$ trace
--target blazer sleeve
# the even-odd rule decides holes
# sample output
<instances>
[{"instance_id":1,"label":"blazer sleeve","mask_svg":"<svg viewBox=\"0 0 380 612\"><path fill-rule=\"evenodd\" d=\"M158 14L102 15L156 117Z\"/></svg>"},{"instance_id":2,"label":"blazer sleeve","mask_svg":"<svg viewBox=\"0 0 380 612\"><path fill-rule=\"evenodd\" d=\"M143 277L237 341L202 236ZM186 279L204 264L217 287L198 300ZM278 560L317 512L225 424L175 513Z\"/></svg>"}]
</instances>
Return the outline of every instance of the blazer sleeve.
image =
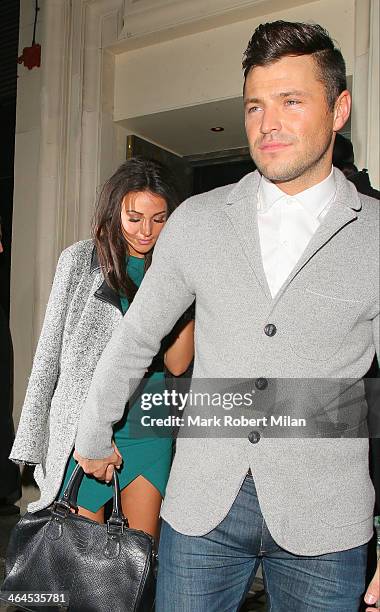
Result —
<instances>
[{"instance_id":1,"label":"blazer sleeve","mask_svg":"<svg viewBox=\"0 0 380 612\"><path fill-rule=\"evenodd\" d=\"M188 232L182 213L182 205L173 213L160 236L155 247L152 263L131 305L120 324L115 330L96 367L85 404L82 408L75 446L80 455L87 458L102 458L110 455L113 451L111 443L113 433L112 426L121 419L128 399L135 390L144 373L159 350L162 338L167 335L181 315L194 302L194 294L189 277L186 273L187 259L186 245Z\"/></svg>"},{"instance_id":2,"label":"blazer sleeve","mask_svg":"<svg viewBox=\"0 0 380 612\"><path fill-rule=\"evenodd\" d=\"M59 373L62 339L70 296L73 272L73 259L71 248L64 250L59 259L48 303L41 333L38 343L15 440L10 455L10 459L17 463L24 463L37 464L42 462L44 448L45 446L50 405L56 385Z\"/></svg>"}]
</instances>

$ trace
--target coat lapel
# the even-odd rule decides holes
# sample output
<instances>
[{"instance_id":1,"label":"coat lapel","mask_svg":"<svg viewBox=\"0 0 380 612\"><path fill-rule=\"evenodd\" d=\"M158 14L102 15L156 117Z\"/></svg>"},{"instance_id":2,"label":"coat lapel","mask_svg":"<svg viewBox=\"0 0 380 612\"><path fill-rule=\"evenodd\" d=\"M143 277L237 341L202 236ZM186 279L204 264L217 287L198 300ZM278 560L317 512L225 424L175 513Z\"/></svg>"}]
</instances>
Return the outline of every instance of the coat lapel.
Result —
<instances>
[{"instance_id":1,"label":"coat lapel","mask_svg":"<svg viewBox=\"0 0 380 612\"><path fill-rule=\"evenodd\" d=\"M260 172L256 171L245 176L231 191L225 210L234 228L245 255L258 282L269 300L273 299L267 282L262 260L257 218L257 202L260 179ZM297 264L273 300L274 305L292 281L322 247L345 226L357 218L357 213L361 208L361 203L356 189L344 176L339 170L333 169L336 183L336 198L330 210L309 243Z\"/></svg>"},{"instance_id":2,"label":"coat lapel","mask_svg":"<svg viewBox=\"0 0 380 612\"><path fill-rule=\"evenodd\" d=\"M225 207L225 211L237 235L243 251L257 280L263 291L270 300L272 299L263 266L257 220L257 197L260 180L260 174L256 171L247 175L240 181L236 185L229 194L229 198Z\"/></svg>"},{"instance_id":3,"label":"coat lapel","mask_svg":"<svg viewBox=\"0 0 380 612\"><path fill-rule=\"evenodd\" d=\"M98 289L94 292L94 296L98 299L104 302L112 304L114 306L123 314L120 297L117 292L115 292L104 280ZM99 271L100 267L95 246L94 247L91 262L90 272Z\"/></svg>"},{"instance_id":4,"label":"coat lapel","mask_svg":"<svg viewBox=\"0 0 380 612\"><path fill-rule=\"evenodd\" d=\"M336 234L344 227L348 224L357 219L357 213L361 208L361 203L356 189L344 176L340 171L334 169L334 174L336 182L336 197L329 211L309 243L297 264L275 297L275 303L279 299L292 281L322 247Z\"/></svg>"}]
</instances>

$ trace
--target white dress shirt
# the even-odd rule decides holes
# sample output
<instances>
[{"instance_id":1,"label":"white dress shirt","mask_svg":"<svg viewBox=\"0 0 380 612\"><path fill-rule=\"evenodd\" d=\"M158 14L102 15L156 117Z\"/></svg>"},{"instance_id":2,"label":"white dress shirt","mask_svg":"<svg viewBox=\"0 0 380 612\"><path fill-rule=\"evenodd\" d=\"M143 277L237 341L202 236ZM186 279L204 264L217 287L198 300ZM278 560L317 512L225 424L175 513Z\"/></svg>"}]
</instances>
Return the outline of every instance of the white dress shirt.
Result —
<instances>
[{"instance_id":1,"label":"white dress shirt","mask_svg":"<svg viewBox=\"0 0 380 612\"><path fill-rule=\"evenodd\" d=\"M287 195L269 180L262 176L258 193L258 225L263 266L272 297L276 295L279 290L299 260L309 242L321 223L335 197L336 186L332 168L330 175L320 183L293 196Z\"/></svg>"}]
</instances>

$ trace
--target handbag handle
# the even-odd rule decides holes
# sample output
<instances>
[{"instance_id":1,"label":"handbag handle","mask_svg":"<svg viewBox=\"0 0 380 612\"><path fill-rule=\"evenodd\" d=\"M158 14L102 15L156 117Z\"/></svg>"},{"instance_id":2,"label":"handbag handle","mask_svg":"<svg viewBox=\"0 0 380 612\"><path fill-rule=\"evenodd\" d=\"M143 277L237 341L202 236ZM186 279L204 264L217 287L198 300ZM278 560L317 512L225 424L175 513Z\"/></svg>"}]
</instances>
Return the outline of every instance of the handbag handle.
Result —
<instances>
[{"instance_id":1,"label":"handbag handle","mask_svg":"<svg viewBox=\"0 0 380 612\"><path fill-rule=\"evenodd\" d=\"M78 511L77 499L79 488L84 476L84 470L78 463L71 475L67 485L61 497L55 503L53 513L60 516L66 516L71 509ZM111 535L118 534L123 532L124 527L128 527L128 522L123 514L121 504L121 496L118 475L114 468L112 483L113 487L113 502L111 515L107 522L107 530Z\"/></svg>"}]
</instances>

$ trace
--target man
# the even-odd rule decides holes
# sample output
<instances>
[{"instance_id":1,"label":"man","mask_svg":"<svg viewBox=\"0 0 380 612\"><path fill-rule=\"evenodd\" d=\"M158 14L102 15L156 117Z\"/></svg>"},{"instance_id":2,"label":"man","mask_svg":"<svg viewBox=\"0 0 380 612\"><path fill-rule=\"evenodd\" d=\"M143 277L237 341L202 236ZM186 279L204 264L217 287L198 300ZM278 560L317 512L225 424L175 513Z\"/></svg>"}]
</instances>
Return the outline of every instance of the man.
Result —
<instances>
[{"instance_id":1,"label":"man","mask_svg":"<svg viewBox=\"0 0 380 612\"><path fill-rule=\"evenodd\" d=\"M346 123L350 110L350 95L346 88L344 59L321 26L279 21L258 26L243 58L245 122L252 157L258 169L237 183L189 199L174 213L156 247L153 262L130 310L105 350L97 368L81 418L76 441L76 457L87 473L109 480L119 461L111 446L112 424L121 418L126 400L135 386L128 381L140 378L159 347L160 341L196 296L196 330L194 378L254 378L258 395L267 393L268 378L360 378L368 369L379 344L379 222L377 202L358 193L339 171L332 171L332 153L335 134ZM272 439L258 426L242 439L179 439L162 511L157 612L217 612L238 610L261 561L272 612L352 612L358 610L364 589L366 544L372 535L373 488L368 475L368 439ZM369 605L379 597L378 574L365 595Z\"/></svg>"},{"instance_id":2,"label":"man","mask_svg":"<svg viewBox=\"0 0 380 612\"><path fill-rule=\"evenodd\" d=\"M21 498L21 489L19 468L7 458L14 440L14 429L12 417L13 401L13 353L11 337L8 322L0 304L0 516L14 515L19 513L20 509L14 502ZM2 233L2 223L0 217L0 254L3 254Z\"/></svg>"}]
</instances>

